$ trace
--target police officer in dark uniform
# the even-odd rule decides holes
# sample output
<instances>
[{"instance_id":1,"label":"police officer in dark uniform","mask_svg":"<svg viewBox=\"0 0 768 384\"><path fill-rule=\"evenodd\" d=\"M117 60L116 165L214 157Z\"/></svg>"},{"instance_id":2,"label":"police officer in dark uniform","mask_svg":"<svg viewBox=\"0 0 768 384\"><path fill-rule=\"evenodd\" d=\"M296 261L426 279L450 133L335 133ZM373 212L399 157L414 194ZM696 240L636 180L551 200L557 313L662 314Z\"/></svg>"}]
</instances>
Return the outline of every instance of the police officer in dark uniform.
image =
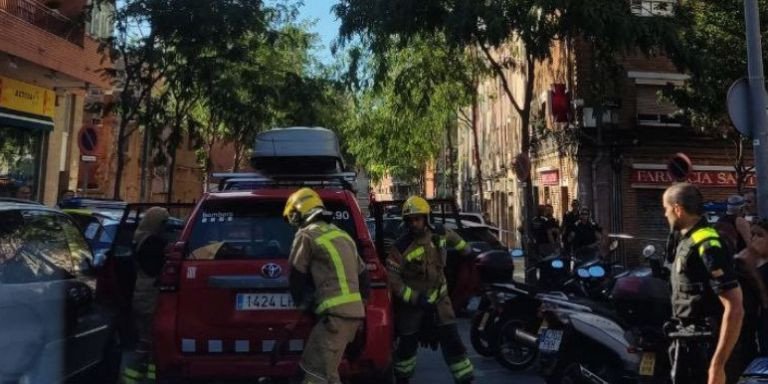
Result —
<instances>
[{"instance_id":1,"label":"police officer in dark uniform","mask_svg":"<svg viewBox=\"0 0 768 384\"><path fill-rule=\"evenodd\" d=\"M670 357L672 364L672 381L676 384L726 384L725 366L738 339L743 318L742 295L734 270L732 254L728 250L726 244L703 216L703 199L699 189L690 184L680 183L672 186L665 191L663 198L665 213L672 230L668 252L668 261L671 272L673 319L668 330L671 338Z\"/></svg>"}]
</instances>

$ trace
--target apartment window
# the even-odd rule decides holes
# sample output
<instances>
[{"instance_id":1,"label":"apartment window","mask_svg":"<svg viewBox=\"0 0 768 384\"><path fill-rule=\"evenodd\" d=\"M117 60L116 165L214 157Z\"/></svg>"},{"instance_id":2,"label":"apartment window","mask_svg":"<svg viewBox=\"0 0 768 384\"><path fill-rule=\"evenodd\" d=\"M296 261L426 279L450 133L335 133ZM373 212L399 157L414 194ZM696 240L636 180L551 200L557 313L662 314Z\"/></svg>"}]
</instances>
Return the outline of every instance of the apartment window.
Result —
<instances>
[{"instance_id":1,"label":"apartment window","mask_svg":"<svg viewBox=\"0 0 768 384\"><path fill-rule=\"evenodd\" d=\"M115 9L113 4L106 2L100 2L92 5L91 14L91 18L88 27L88 31L91 36L97 38L107 38L112 36L113 28L113 16Z\"/></svg>"},{"instance_id":2,"label":"apartment window","mask_svg":"<svg viewBox=\"0 0 768 384\"><path fill-rule=\"evenodd\" d=\"M677 110L675 105L667 101L659 99L659 92L661 88L657 86L638 85L636 88L637 112L637 120L640 125L651 126L680 126L679 122L674 115Z\"/></svg>"},{"instance_id":3,"label":"apartment window","mask_svg":"<svg viewBox=\"0 0 768 384\"><path fill-rule=\"evenodd\" d=\"M631 9L633 13L638 16L648 17L655 16L662 16L666 17L674 15L674 9L676 4L676 0L631 0Z\"/></svg>"}]
</instances>

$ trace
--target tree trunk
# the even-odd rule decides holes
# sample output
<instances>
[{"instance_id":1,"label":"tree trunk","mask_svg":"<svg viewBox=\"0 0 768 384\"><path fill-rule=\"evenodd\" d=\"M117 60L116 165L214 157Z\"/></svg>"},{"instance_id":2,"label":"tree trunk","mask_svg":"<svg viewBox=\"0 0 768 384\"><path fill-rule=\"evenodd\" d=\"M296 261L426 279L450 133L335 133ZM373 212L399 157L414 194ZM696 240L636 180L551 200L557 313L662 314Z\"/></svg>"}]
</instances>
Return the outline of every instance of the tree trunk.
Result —
<instances>
[{"instance_id":1,"label":"tree trunk","mask_svg":"<svg viewBox=\"0 0 768 384\"><path fill-rule=\"evenodd\" d=\"M234 157L233 162L234 160L232 172L234 173L238 172L240 168L240 164L242 160L241 158L243 149L243 145L238 142L234 142Z\"/></svg>"},{"instance_id":2,"label":"tree trunk","mask_svg":"<svg viewBox=\"0 0 768 384\"><path fill-rule=\"evenodd\" d=\"M471 126L474 143L474 149L473 153L476 167L476 173L478 189L480 211L484 214L485 212L484 190L483 186L482 167L482 163L479 146L478 127L478 105L477 96L473 96Z\"/></svg>"},{"instance_id":3,"label":"tree trunk","mask_svg":"<svg viewBox=\"0 0 768 384\"><path fill-rule=\"evenodd\" d=\"M204 178L205 178L204 191L208 193L208 185L210 184L210 180L212 176L213 168L213 162L211 157L216 141L216 137L214 133L206 145L207 148L206 153L205 165Z\"/></svg>"},{"instance_id":4,"label":"tree trunk","mask_svg":"<svg viewBox=\"0 0 768 384\"><path fill-rule=\"evenodd\" d=\"M149 179L149 156L151 144L150 124L145 124L144 137L142 141L141 159L140 202L147 202Z\"/></svg>"},{"instance_id":5,"label":"tree trunk","mask_svg":"<svg viewBox=\"0 0 768 384\"><path fill-rule=\"evenodd\" d=\"M170 166L167 174L168 176L168 192L166 198L166 203L173 203L173 195L175 179L175 168L177 157L177 151L181 141L181 118L182 120L181 110L177 104L175 112L176 112L173 130L169 137Z\"/></svg>"},{"instance_id":6,"label":"tree trunk","mask_svg":"<svg viewBox=\"0 0 768 384\"><path fill-rule=\"evenodd\" d=\"M451 198L458 204L458 200L456 184L456 176L454 172L453 144L451 134L451 126L449 125L446 130L446 146L447 144L446 152L447 150L446 165L448 178L447 183L447 188L449 189Z\"/></svg>"},{"instance_id":7,"label":"tree trunk","mask_svg":"<svg viewBox=\"0 0 768 384\"><path fill-rule=\"evenodd\" d=\"M115 180L113 192L113 198L118 200L121 199L122 177L125 165L125 160L124 151L126 138L125 133L129 120L121 118L118 131L117 140L117 167L115 173Z\"/></svg>"},{"instance_id":8,"label":"tree trunk","mask_svg":"<svg viewBox=\"0 0 768 384\"><path fill-rule=\"evenodd\" d=\"M168 187L168 192L166 198L166 203L173 203L174 182L175 174L175 169L177 157L177 146L173 145L171 146L174 147L170 149L170 164L168 172L168 178L169 182Z\"/></svg>"}]
</instances>

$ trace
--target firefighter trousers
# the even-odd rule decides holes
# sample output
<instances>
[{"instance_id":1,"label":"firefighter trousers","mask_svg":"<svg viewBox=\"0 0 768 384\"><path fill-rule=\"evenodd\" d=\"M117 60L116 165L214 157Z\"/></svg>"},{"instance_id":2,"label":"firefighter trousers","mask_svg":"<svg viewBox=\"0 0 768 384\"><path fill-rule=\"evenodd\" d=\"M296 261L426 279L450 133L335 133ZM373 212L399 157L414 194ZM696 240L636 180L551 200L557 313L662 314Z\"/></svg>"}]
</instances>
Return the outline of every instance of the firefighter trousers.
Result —
<instances>
[{"instance_id":1,"label":"firefighter trousers","mask_svg":"<svg viewBox=\"0 0 768 384\"><path fill-rule=\"evenodd\" d=\"M333 316L323 316L314 327L310 335L304 350L300 364L303 375L302 384L341 384L338 368L347 345L353 341L358 330L362 324L362 320L344 318Z\"/></svg>"},{"instance_id":2,"label":"firefighter trousers","mask_svg":"<svg viewBox=\"0 0 768 384\"><path fill-rule=\"evenodd\" d=\"M474 368L466 353L466 349L461 340L458 331L457 324L453 324L441 325L437 327L438 336L441 350L444 358L449 368L456 383L470 383L473 379ZM399 379L410 379L413 375L415 371L419 341L419 333L404 335L399 335L394 358L394 366L395 376Z\"/></svg>"}]
</instances>

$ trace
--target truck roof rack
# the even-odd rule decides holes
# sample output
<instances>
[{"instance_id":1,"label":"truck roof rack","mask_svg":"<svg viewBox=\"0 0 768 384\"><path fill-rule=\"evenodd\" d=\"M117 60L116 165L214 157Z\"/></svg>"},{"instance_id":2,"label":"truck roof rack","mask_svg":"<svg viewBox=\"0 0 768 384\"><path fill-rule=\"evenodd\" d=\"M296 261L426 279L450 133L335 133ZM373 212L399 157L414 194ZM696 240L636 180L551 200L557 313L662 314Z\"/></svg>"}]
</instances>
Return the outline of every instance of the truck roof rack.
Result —
<instances>
[{"instance_id":1,"label":"truck roof rack","mask_svg":"<svg viewBox=\"0 0 768 384\"><path fill-rule=\"evenodd\" d=\"M357 175L353 172L343 172L339 173L319 174L271 174L267 175L259 173L213 173L212 178L220 179L219 184L219 191L246 190L265 188L300 187L342 188L346 190L355 191L354 181Z\"/></svg>"}]
</instances>

